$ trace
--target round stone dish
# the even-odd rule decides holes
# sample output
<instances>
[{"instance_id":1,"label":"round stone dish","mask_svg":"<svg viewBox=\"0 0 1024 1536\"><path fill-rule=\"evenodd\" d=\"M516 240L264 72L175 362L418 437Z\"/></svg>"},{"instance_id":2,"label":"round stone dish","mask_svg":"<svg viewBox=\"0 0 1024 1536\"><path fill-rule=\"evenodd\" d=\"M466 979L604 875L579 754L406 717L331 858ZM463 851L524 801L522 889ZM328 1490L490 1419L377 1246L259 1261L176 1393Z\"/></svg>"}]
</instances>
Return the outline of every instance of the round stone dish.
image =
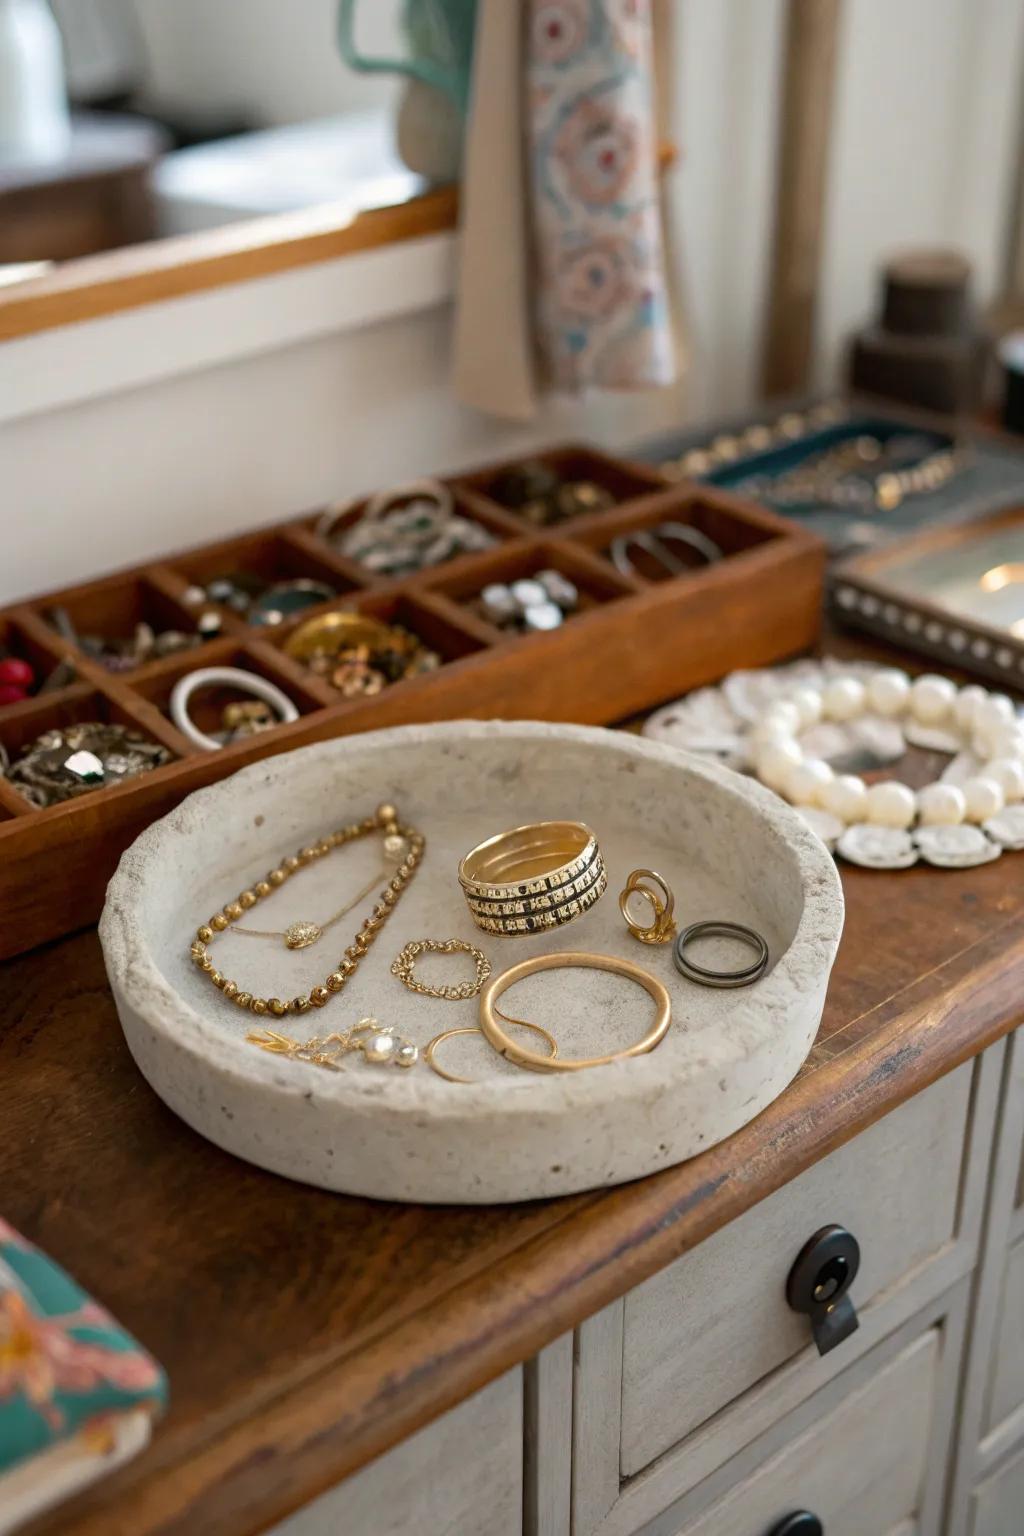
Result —
<instances>
[{"instance_id":1,"label":"round stone dish","mask_svg":"<svg viewBox=\"0 0 1024 1536\"><path fill-rule=\"evenodd\" d=\"M274 1172L327 1189L393 1200L481 1204L546 1197L627 1181L698 1154L751 1120L792 1081L813 1043L844 919L841 885L828 851L790 808L755 782L667 746L624 733L558 724L469 721L405 727L350 737L270 758L195 794L137 838L111 881L100 930L109 977L129 1049L152 1088L189 1125L224 1149ZM353 1056L338 1073L263 1052L245 1041L246 1031L269 1023L297 1038L342 1029L368 1013L422 1046L440 1030L477 1022L477 1002L434 1000L409 993L389 970L404 943L416 937L480 940L497 973L537 952L579 950L623 955L658 975L671 991L674 1021L662 1044L650 1054L586 1071L540 1075L513 1068L476 1037L449 1041L443 1062L473 1083L450 1084L426 1067L379 1067ZM310 837L368 814L385 799L428 839L423 864L351 983L323 1009L277 1021L240 1013L189 961L196 926ZM597 832L609 874L608 892L587 915L549 935L487 939L473 927L456 878L459 857L484 837L524 821L581 818ZM617 893L636 866L654 867L673 885L679 924L725 918L759 928L771 945L770 969L757 985L736 991L703 989L675 973L670 944L647 947L631 938L617 910ZM643 1035L654 1004L636 985L605 972L577 968L531 976L504 995L504 1009L550 1028L564 1057L609 1053ZM248 991L288 998L320 981L350 943L362 913L353 911L314 948L288 952L280 942L227 933L212 948L216 965ZM367 837L310 866L246 916L254 928L283 929L296 918L324 919L370 879L380 859L378 839ZM465 955L423 957L421 979L462 980ZM704 963L735 965L748 958L723 940L709 940L701 953Z\"/></svg>"}]
</instances>

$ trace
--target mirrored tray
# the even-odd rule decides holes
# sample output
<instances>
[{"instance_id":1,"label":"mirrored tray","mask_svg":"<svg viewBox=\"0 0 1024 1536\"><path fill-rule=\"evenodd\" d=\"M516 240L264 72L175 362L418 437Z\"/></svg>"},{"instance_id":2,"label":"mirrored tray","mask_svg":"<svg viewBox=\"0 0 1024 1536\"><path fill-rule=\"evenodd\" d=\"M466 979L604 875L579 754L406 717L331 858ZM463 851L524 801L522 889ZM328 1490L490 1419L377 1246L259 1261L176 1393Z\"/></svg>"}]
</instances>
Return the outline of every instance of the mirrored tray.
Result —
<instances>
[{"instance_id":1,"label":"mirrored tray","mask_svg":"<svg viewBox=\"0 0 1024 1536\"><path fill-rule=\"evenodd\" d=\"M980 673L1018 691L1024 689L1024 507L1017 507L955 527L931 530L843 564L832 576L829 601L836 616L844 623L883 635L886 639L939 658L947 664Z\"/></svg>"}]
</instances>

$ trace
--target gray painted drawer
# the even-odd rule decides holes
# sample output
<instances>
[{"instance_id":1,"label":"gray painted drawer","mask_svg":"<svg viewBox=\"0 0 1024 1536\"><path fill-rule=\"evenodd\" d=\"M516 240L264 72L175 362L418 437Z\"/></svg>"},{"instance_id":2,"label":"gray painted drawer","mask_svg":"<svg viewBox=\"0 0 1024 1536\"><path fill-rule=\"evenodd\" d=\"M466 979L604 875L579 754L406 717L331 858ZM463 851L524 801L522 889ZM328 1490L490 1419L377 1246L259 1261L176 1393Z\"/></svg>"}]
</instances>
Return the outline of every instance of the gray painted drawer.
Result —
<instances>
[{"instance_id":1,"label":"gray painted drawer","mask_svg":"<svg viewBox=\"0 0 1024 1536\"><path fill-rule=\"evenodd\" d=\"M517 1369L502 1377L276 1527L268 1536L406 1536L413 1531L425 1536L522 1536L523 1394L522 1371Z\"/></svg>"},{"instance_id":2,"label":"gray painted drawer","mask_svg":"<svg viewBox=\"0 0 1024 1536\"><path fill-rule=\"evenodd\" d=\"M979 1485L973 1497L969 1529L971 1536L1019 1536L1024 1526L1024 1451L1003 1466Z\"/></svg>"},{"instance_id":3,"label":"gray painted drawer","mask_svg":"<svg viewBox=\"0 0 1024 1536\"><path fill-rule=\"evenodd\" d=\"M633 1536L799 1409L964 1281L975 1265L1001 1063L981 1057L940 1079L645 1283L578 1327L573 1376L572 1536ZM817 1352L808 1321L787 1307L785 1286L790 1267L810 1236L831 1221L848 1227L861 1243L862 1265L851 1292L859 1320L858 1330L823 1357Z\"/></svg>"},{"instance_id":4,"label":"gray painted drawer","mask_svg":"<svg viewBox=\"0 0 1024 1536\"><path fill-rule=\"evenodd\" d=\"M970 1065L937 1082L627 1296L623 1320L621 1473L628 1478L807 1347L810 1335L807 1320L789 1309L785 1296L786 1276L805 1241L822 1226L834 1221L850 1229L861 1244L861 1268L850 1294L860 1309L938 1255L954 1239L970 1097ZM841 1370L852 1352L842 1345L829 1358Z\"/></svg>"},{"instance_id":5,"label":"gray painted drawer","mask_svg":"<svg viewBox=\"0 0 1024 1536\"><path fill-rule=\"evenodd\" d=\"M768 1536L783 1518L801 1509L817 1514L828 1536L906 1536L917 1529L916 1517L923 1495L941 1349L939 1331L933 1327L859 1388L692 1522L677 1526L671 1519L657 1522L649 1536Z\"/></svg>"},{"instance_id":6,"label":"gray painted drawer","mask_svg":"<svg viewBox=\"0 0 1024 1536\"><path fill-rule=\"evenodd\" d=\"M1024 1238L1007 1252L990 1364L989 1390L983 1432L988 1435L1024 1407ZM1020 1524L1024 1530L1024 1511Z\"/></svg>"}]
</instances>

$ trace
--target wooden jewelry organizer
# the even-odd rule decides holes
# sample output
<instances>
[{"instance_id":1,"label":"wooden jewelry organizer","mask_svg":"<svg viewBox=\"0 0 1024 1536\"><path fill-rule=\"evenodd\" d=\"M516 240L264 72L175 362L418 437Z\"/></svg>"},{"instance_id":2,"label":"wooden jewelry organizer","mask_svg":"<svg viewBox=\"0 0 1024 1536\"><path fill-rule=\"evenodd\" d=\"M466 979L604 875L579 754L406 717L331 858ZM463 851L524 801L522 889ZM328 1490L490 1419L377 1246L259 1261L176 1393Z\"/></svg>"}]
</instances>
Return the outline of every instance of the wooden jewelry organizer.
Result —
<instances>
[{"instance_id":1,"label":"wooden jewelry organizer","mask_svg":"<svg viewBox=\"0 0 1024 1536\"><path fill-rule=\"evenodd\" d=\"M377 577L317 537L315 513L22 603L0 612L0 645L30 662L40 682L65 658L76 668L75 682L0 709L0 740L11 759L48 729L90 719L126 724L168 748L173 760L156 770L41 810L0 775L0 959L95 921L119 856L145 827L191 793L254 760L323 739L398 724L470 717L611 724L742 666L764 665L809 645L818 631L825 548L814 535L735 495L691 484L671 484L649 469L582 447L568 447L537 455L565 478L595 481L615 495L616 506L538 530L488 497L488 486L510 464L497 464L449 481L458 510L492 531L497 544L400 579ZM309 576L334 586L336 598L274 627L254 627L225 608L220 638L115 675L62 638L45 618L52 606L64 606L79 633L121 634L143 620L157 628L194 629L196 614L184 601L186 590L231 570L249 571L272 581ZM299 622L340 604L407 628L443 658L438 670L396 683L371 698L342 699L332 685L285 654L282 643ZM300 718L211 752L198 750L172 723L167 712L171 690L181 675L205 666L233 666L269 678L293 699ZM559 629L541 634L508 634L481 618L472 604L485 584L518 579L551 567L565 574L579 590L579 607ZM623 576L606 556L612 539L668 521L688 523L719 544L725 558L672 577ZM201 730L215 725L213 704L197 694L192 710Z\"/></svg>"}]
</instances>

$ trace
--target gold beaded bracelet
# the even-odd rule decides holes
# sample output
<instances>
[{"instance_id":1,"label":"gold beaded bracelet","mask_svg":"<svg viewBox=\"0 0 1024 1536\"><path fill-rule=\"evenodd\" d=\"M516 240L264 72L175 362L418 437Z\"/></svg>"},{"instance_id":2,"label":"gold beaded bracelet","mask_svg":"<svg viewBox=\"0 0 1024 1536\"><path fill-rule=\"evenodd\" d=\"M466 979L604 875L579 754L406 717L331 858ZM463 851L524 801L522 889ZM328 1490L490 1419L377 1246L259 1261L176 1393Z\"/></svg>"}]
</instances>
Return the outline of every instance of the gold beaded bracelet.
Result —
<instances>
[{"instance_id":1,"label":"gold beaded bracelet","mask_svg":"<svg viewBox=\"0 0 1024 1536\"><path fill-rule=\"evenodd\" d=\"M426 839L416 830L399 824L397 809L386 802L378 807L374 815L343 827L291 855L198 928L190 950L192 961L226 997L243 1011L280 1017L290 1013L299 1015L324 1006L334 994L341 993L389 917L422 860ZM207 949L214 939L303 868L349 842L381 830L384 834L386 849L390 839L403 838L406 850L390 881L339 962L320 985L286 1002L276 997L262 998L247 991L216 969Z\"/></svg>"}]
</instances>

